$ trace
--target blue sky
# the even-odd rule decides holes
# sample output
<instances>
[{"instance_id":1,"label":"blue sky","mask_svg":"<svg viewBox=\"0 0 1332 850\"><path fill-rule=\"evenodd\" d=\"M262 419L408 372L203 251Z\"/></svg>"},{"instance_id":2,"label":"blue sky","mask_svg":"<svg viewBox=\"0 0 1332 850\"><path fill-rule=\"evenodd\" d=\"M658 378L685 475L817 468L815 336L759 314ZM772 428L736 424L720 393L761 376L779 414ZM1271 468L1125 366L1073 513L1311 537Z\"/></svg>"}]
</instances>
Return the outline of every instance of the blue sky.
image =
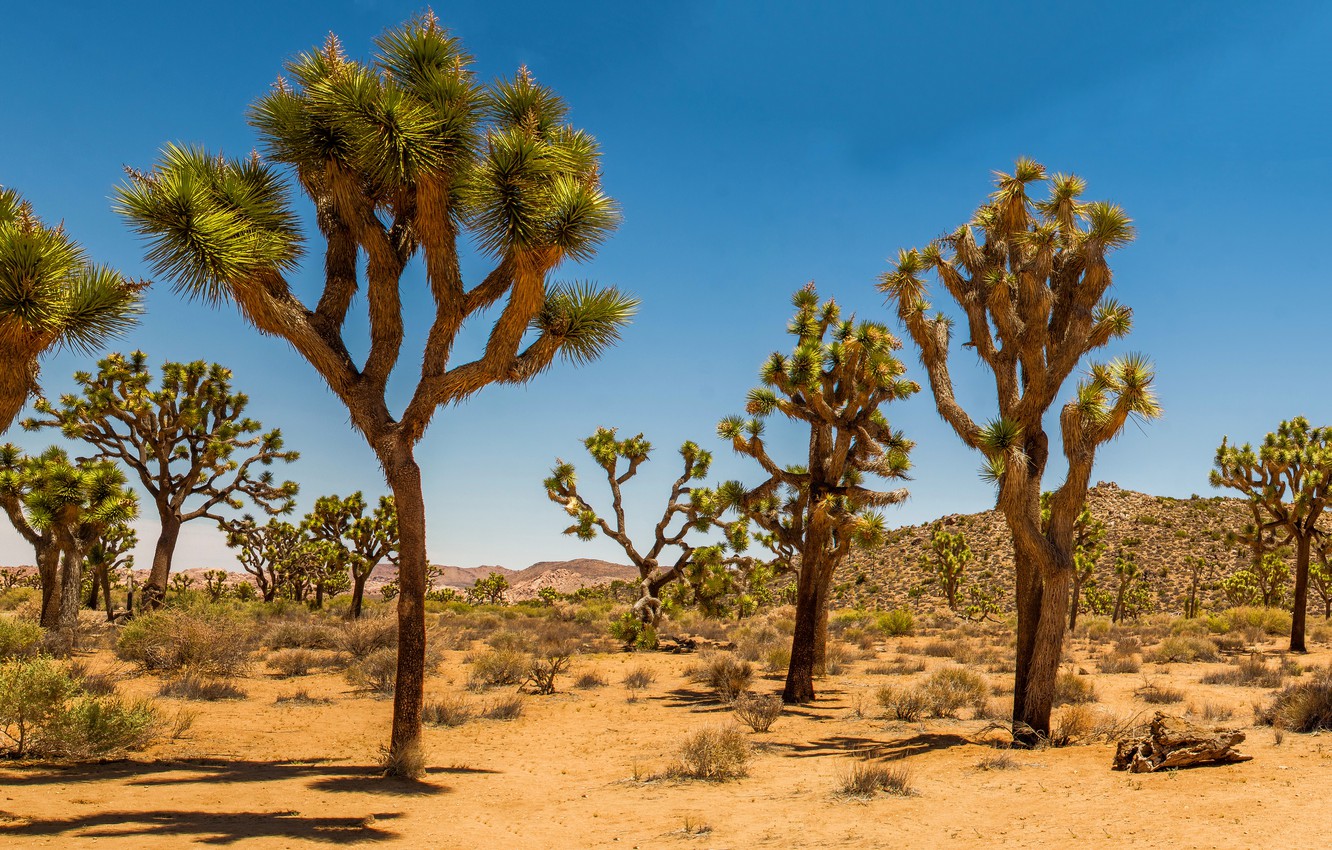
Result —
<instances>
[{"instance_id":1,"label":"blue sky","mask_svg":"<svg viewBox=\"0 0 1332 850\"><path fill-rule=\"evenodd\" d=\"M619 285L643 299L640 314L614 352L589 368L558 367L526 388L493 388L437 417L418 453L426 478L430 558L440 564L525 566L537 560L619 556L612 544L563 538L564 517L539 485L556 455L579 463L588 493L599 493L579 441L601 424L644 433L658 448L629 501L641 531L649 529L685 438L715 450L714 478L756 478L756 470L714 437L716 421L740 408L765 354L786 347L790 293L809 279L859 316L892 321L872 285L891 257L963 222L990 189L990 173L1023 155L1088 179L1088 197L1119 202L1137 222L1138 241L1114 257L1115 296L1135 308L1135 332L1106 354L1141 350L1156 362L1164 419L1127 432L1101 451L1093 478L1156 494L1208 493L1207 472L1221 435L1256 440L1291 415L1332 423L1327 363L1328 271L1320 260L1332 183L1332 118L1327 97L1332 6L1290 3L1271 13L1246 3L515 3L453 2L435 10L474 55L482 78L511 74L522 63L567 97L574 122L602 141L606 187L622 206L625 222L593 262L558 275ZM26 4L7 9L0 44L10 75L0 99L7 128L0 136L0 183L19 189L47 220L62 220L96 259L147 278L140 245L109 207L123 165L148 166L168 140L241 155L256 145L244 113L293 56L335 31L351 54L368 58L373 37L423 7L389 2ZM281 342L260 337L231 310L182 301L164 280L152 289L144 322L113 349L143 348L154 361L204 359L227 364L264 425L280 427L303 459L283 471L302 483L301 511L322 493L385 492L371 453L309 366ZM893 526L991 506L993 491L976 477L978 461L938 419L926 392L886 412L917 444L910 500L887 517ZM177 566L235 566L217 533L205 523L183 533ZM992 384L962 355L955 368L961 397L980 419L990 415ZM57 395L89 361L65 353L45 361L44 387ZM774 425L770 433L779 456L797 461L804 442L796 430ZM8 528L0 529L0 563L31 562L31 551ZM14 430L6 437L36 451L51 437ZM143 523L140 565L147 566L155 529ZM317 283L318 253L299 281L309 293ZM904 357L917 380L924 375L909 347Z\"/></svg>"}]
</instances>

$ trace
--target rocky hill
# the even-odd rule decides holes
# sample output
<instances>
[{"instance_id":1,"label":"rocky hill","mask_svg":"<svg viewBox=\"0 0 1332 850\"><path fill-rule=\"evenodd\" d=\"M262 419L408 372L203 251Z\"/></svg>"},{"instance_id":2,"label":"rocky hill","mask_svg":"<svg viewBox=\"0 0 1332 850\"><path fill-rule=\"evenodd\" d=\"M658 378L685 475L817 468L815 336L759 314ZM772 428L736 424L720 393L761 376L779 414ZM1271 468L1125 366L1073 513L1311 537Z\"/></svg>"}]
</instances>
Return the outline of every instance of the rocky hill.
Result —
<instances>
[{"instance_id":1,"label":"rocky hill","mask_svg":"<svg viewBox=\"0 0 1332 850\"><path fill-rule=\"evenodd\" d=\"M1224 546L1224 533L1241 528L1250 519L1243 500L1220 497L1179 499L1149 495L1119 488L1116 484L1101 482L1089 490L1087 504L1093 515L1107 525L1107 552L1099 561L1097 573L1103 585L1111 581L1115 552L1126 547L1135 550L1137 563L1157 594L1159 611L1182 612L1187 592L1186 556L1204 557L1212 580L1228 574L1240 564L1235 553ZM875 551L853 552L836 576L841 604L860 604L889 608L908 603L908 592L926 578L918 562L929 551L933 522L889 531L885 544ZM1005 590L1002 598L1011 605L1013 566L1012 544L1002 514L995 510L980 513L945 516L936 521L952 532L962 531L975 557L972 570L991 570ZM1221 604L1214 590L1206 602Z\"/></svg>"}]
</instances>

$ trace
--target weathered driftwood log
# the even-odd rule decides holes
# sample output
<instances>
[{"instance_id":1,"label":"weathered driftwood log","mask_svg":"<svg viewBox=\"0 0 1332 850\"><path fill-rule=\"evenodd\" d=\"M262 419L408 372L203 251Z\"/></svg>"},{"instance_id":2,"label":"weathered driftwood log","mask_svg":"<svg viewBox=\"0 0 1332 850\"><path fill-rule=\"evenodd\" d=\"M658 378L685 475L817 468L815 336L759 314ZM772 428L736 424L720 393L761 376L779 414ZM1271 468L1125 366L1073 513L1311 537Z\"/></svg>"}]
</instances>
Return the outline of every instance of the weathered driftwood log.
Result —
<instances>
[{"instance_id":1,"label":"weathered driftwood log","mask_svg":"<svg viewBox=\"0 0 1332 850\"><path fill-rule=\"evenodd\" d=\"M1180 718L1157 712L1149 727L1148 734L1119 741L1113 763L1113 769L1141 773L1205 763L1230 763L1246 761L1252 758L1237 751L1232 748L1245 740L1245 734L1239 730L1201 727Z\"/></svg>"}]
</instances>

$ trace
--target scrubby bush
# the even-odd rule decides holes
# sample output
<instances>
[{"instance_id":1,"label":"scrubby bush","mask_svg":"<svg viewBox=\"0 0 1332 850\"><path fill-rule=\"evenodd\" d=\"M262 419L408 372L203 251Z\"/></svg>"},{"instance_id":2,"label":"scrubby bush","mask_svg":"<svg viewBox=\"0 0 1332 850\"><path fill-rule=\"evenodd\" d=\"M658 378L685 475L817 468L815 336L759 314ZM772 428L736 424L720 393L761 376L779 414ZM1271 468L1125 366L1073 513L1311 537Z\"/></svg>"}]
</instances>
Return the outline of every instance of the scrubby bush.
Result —
<instances>
[{"instance_id":1,"label":"scrubby bush","mask_svg":"<svg viewBox=\"0 0 1332 850\"><path fill-rule=\"evenodd\" d=\"M1197 661L1213 662L1220 658L1216 645L1210 639L1194 636L1171 636L1162 640L1149 655L1149 660L1159 663L1167 663L1171 662L1186 663Z\"/></svg>"},{"instance_id":2,"label":"scrubby bush","mask_svg":"<svg viewBox=\"0 0 1332 850\"><path fill-rule=\"evenodd\" d=\"M144 747L156 736L158 715L147 702L127 703L115 695L94 696L82 692L77 679L64 667L48 659L38 657L11 661L0 666L0 734L10 742L9 752L18 757L37 756L76 759L84 759L113 756Z\"/></svg>"},{"instance_id":3,"label":"scrubby bush","mask_svg":"<svg viewBox=\"0 0 1332 850\"><path fill-rule=\"evenodd\" d=\"M898 657L891 661L872 664L865 668L865 672L874 675L891 675L898 676L921 672L927 670L927 665L923 660Z\"/></svg>"},{"instance_id":4,"label":"scrubby bush","mask_svg":"<svg viewBox=\"0 0 1332 850\"><path fill-rule=\"evenodd\" d=\"M1268 706L1254 709L1256 722L1295 732L1309 732L1332 729L1332 667L1317 671L1309 680L1289 685L1274 696L1272 703Z\"/></svg>"},{"instance_id":5,"label":"scrubby bush","mask_svg":"<svg viewBox=\"0 0 1332 850\"><path fill-rule=\"evenodd\" d=\"M930 701L919 688L897 688L886 686L878 690L876 697L892 719L907 722L917 722L930 710Z\"/></svg>"},{"instance_id":6,"label":"scrubby bush","mask_svg":"<svg viewBox=\"0 0 1332 850\"><path fill-rule=\"evenodd\" d=\"M336 636L337 648L346 653L355 661L362 660L381 650L395 648L397 644L397 620L389 617L364 617L343 623Z\"/></svg>"},{"instance_id":7,"label":"scrubby bush","mask_svg":"<svg viewBox=\"0 0 1332 850\"><path fill-rule=\"evenodd\" d=\"M1096 702L1098 698L1094 686L1089 678L1078 675L1070 670L1060 673L1056 680L1053 706Z\"/></svg>"},{"instance_id":8,"label":"scrubby bush","mask_svg":"<svg viewBox=\"0 0 1332 850\"><path fill-rule=\"evenodd\" d=\"M1268 608L1256 606L1239 606L1225 610L1222 615L1229 626L1225 631L1241 631L1247 628L1261 629L1265 635L1286 635L1290 633L1292 616L1289 611L1278 608Z\"/></svg>"},{"instance_id":9,"label":"scrubby bush","mask_svg":"<svg viewBox=\"0 0 1332 850\"><path fill-rule=\"evenodd\" d=\"M782 712L783 704L780 696L773 694L765 695L746 693L740 695L733 704L735 716L757 733L766 733Z\"/></svg>"},{"instance_id":10,"label":"scrubby bush","mask_svg":"<svg viewBox=\"0 0 1332 850\"><path fill-rule=\"evenodd\" d=\"M751 663L740 659L729 653L717 653L702 656L698 665L689 672L693 680L714 690L722 701L731 702L748 689L753 679L753 667Z\"/></svg>"},{"instance_id":11,"label":"scrubby bush","mask_svg":"<svg viewBox=\"0 0 1332 850\"><path fill-rule=\"evenodd\" d=\"M323 656L313 650L298 648L289 648L275 651L268 656L267 663L279 676L286 678L306 675L313 669L323 665Z\"/></svg>"},{"instance_id":12,"label":"scrubby bush","mask_svg":"<svg viewBox=\"0 0 1332 850\"><path fill-rule=\"evenodd\" d=\"M487 719L509 721L519 718L524 713L525 703L520 696L514 695L509 697L501 698L487 707L481 716Z\"/></svg>"},{"instance_id":13,"label":"scrubby bush","mask_svg":"<svg viewBox=\"0 0 1332 850\"><path fill-rule=\"evenodd\" d=\"M43 642L43 631L36 622L0 616L0 661L36 655L41 649Z\"/></svg>"},{"instance_id":14,"label":"scrubby bush","mask_svg":"<svg viewBox=\"0 0 1332 850\"><path fill-rule=\"evenodd\" d=\"M1182 702L1184 698L1184 692L1180 689L1153 681L1145 684L1135 690L1135 696L1150 704L1172 704Z\"/></svg>"},{"instance_id":15,"label":"scrubby bush","mask_svg":"<svg viewBox=\"0 0 1332 850\"><path fill-rule=\"evenodd\" d=\"M1220 670L1215 670L1204 675L1201 680L1202 684L1217 685L1215 684L1268 688L1276 688L1281 686L1284 680L1284 672L1280 666L1269 667L1262 656L1256 652Z\"/></svg>"},{"instance_id":16,"label":"scrubby bush","mask_svg":"<svg viewBox=\"0 0 1332 850\"><path fill-rule=\"evenodd\" d=\"M581 690L589 690L605 686L607 682L601 674L595 671L588 671L579 675L574 683L574 687Z\"/></svg>"},{"instance_id":17,"label":"scrubby bush","mask_svg":"<svg viewBox=\"0 0 1332 850\"><path fill-rule=\"evenodd\" d=\"M555 693L555 678L566 671L570 663L574 648L571 643L549 644L540 649L536 657L529 662L525 682L535 694L548 695Z\"/></svg>"},{"instance_id":18,"label":"scrubby bush","mask_svg":"<svg viewBox=\"0 0 1332 850\"><path fill-rule=\"evenodd\" d=\"M655 628L651 625L644 622L634 611L630 610L624 612L621 616L610 623L609 630L612 637L623 643L625 647L643 650L649 650L656 649L659 642Z\"/></svg>"},{"instance_id":19,"label":"scrubby bush","mask_svg":"<svg viewBox=\"0 0 1332 850\"><path fill-rule=\"evenodd\" d=\"M0 611L39 610L41 600L41 592L38 588L26 587L15 587L0 593Z\"/></svg>"},{"instance_id":20,"label":"scrubby bush","mask_svg":"<svg viewBox=\"0 0 1332 850\"><path fill-rule=\"evenodd\" d=\"M429 725L452 727L457 727L473 719L476 715L476 710L462 696L450 695L436 701L426 703L423 709L423 722Z\"/></svg>"},{"instance_id":21,"label":"scrubby bush","mask_svg":"<svg viewBox=\"0 0 1332 850\"><path fill-rule=\"evenodd\" d=\"M228 679L202 676L192 672L162 681L159 689L159 696L194 700L211 701L243 699L247 696L245 691Z\"/></svg>"},{"instance_id":22,"label":"scrubby bush","mask_svg":"<svg viewBox=\"0 0 1332 850\"><path fill-rule=\"evenodd\" d=\"M751 753L750 745L739 730L730 727L703 729L687 736L681 745L676 761L668 768L667 775L679 779L694 779L710 781L722 781L747 775L747 766Z\"/></svg>"},{"instance_id":23,"label":"scrubby bush","mask_svg":"<svg viewBox=\"0 0 1332 850\"><path fill-rule=\"evenodd\" d=\"M345 672L346 680L356 688L382 695L393 693L396 681L397 663L397 651L392 648L381 648L353 662Z\"/></svg>"},{"instance_id":24,"label":"scrubby bush","mask_svg":"<svg viewBox=\"0 0 1332 850\"><path fill-rule=\"evenodd\" d=\"M915 626L914 617L910 610L902 608L876 613L874 620L874 627L886 636L895 637L908 636L914 634Z\"/></svg>"},{"instance_id":25,"label":"scrubby bush","mask_svg":"<svg viewBox=\"0 0 1332 850\"><path fill-rule=\"evenodd\" d=\"M135 618L121 630L116 646L117 656L138 666L145 671L162 672L175 672L188 669L196 673L219 677L229 677L242 674L249 665L251 630L245 622L222 612L197 609L167 609Z\"/></svg>"},{"instance_id":26,"label":"scrubby bush","mask_svg":"<svg viewBox=\"0 0 1332 850\"><path fill-rule=\"evenodd\" d=\"M1051 746L1062 747L1087 740L1094 734L1097 725L1095 717L1090 707L1085 704L1071 704L1064 707L1057 716L1052 726L1048 741Z\"/></svg>"},{"instance_id":27,"label":"scrubby bush","mask_svg":"<svg viewBox=\"0 0 1332 850\"><path fill-rule=\"evenodd\" d=\"M979 713L984 714L989 688L984 678L976 672L960 667L946 667L932 673L920 688L928 703L930 712L937 717L953 717L960 708L971 706Z\"/></svg>"},{"instance_id":28,"label":"scrubby bush","mask_svg":"<svg viewBox=\"0 0 1332 850\"><path fill-rule=\"evenodd\" d=\"M340 630L328 624L309 619L300 618L280 620L270 628L265 638L266 645L273 649L335 649L340 647L341 637Z\"/></svg>"},{"instance_id":29,"label":"scrubby bush","mask_svg":"<svg viewBox=\"0 0 1332 850\"><path fill-rule=\"evenodd\" d=\"M789 668L791 656L790 645L780 645L769 648L764 658L764 672L771 674L782 674Z\"/></svg>"},{"instance_id":30,"label":"scrubby bush","mask_svg":"<svg viewBox=\"0 0 1332 850\"><path fill-rule=\"evenodd\" d=\"M1115 653L1103 657L1098 662L1098 670L1102 673L1110 674L1135 673L1140 672L1141 664L1136 655Z\"/></svg>"},{"instance_id":31,"label":"scrubby bush","mask_svg":"<svg viewBox=\"0 0 1332 850\"><path fill-rule=\"evenodd\" d=\"M523 681L529 669L530 660L527 654L516 649L488 649L475 654L468 659L471 665L468 681L468 688L474 690L483 690L489 688L510 685L516 685Z\"/></svg>"},{"instance_id":32,"label":"scrubby bush","mask_svg":"<svg viewBox=\"0 0 1332 850\"><path fill-rule=\"evenodd\" d=\"M655 682L655 674L648 668L644 666L638 666L631 670L623 677L622 682L629 690L634 691L643 690Z\"/></svg>"},{"instance_id":33,"label":"scrubby bush","mask_svg":"<svg viewBox=\"0 0 1332 850\"><path fill-rule=\"evenodd\" d=\"M838 780L837 791L841 796L863 799L870 799L880 792L896 796L911 796L914 792L910 780L909 770L903 766L889 766L875 763L861 759L856 759L843 771Z\"/></svg>"}]
</instances>

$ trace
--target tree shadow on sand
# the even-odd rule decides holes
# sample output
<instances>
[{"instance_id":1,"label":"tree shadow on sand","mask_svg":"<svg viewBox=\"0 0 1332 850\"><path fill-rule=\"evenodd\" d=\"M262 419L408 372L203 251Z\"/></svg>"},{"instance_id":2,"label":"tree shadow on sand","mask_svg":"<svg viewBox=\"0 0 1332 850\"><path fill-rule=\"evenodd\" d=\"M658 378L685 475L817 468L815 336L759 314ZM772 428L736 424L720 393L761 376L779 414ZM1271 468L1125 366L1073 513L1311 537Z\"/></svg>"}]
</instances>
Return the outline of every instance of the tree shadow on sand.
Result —
<instances>
[{"instance_id":1,"label":"tree shadow on sand","mask_svg":"<svg viewBox=\"0 0 1332 850\"><path fill-rule=\"evenodd\" d=\"M400 817L399 813L379 813L366 817L305 817L293 812L232 812L220 813L189 811L108 812L104 811L81 816L23 821L13 824L0 823L0 845L7 839L21 837L46 838L73 835L83 838L118 838L178 836L199 844L226 845L253 838L280 838L335 844L388 841L400 837L398 833L382 826L382 822Z\"/></svg>"},{"instance_id":2,"label":"tree shadow on sand","mask_svg":"<svg viewBox=\"0 0 1332 850\"><path fill-rule=\"evenodd\" d=\"M835 736L819 740L788 744L773 744L773 749L787 749L787 756L801 758L835 755L849 755L869 759L893 760L932 751L976 743L962 735L937 733L922 733L908 738L887 742L865 737Z\"/></svg>"}]
</instances>

